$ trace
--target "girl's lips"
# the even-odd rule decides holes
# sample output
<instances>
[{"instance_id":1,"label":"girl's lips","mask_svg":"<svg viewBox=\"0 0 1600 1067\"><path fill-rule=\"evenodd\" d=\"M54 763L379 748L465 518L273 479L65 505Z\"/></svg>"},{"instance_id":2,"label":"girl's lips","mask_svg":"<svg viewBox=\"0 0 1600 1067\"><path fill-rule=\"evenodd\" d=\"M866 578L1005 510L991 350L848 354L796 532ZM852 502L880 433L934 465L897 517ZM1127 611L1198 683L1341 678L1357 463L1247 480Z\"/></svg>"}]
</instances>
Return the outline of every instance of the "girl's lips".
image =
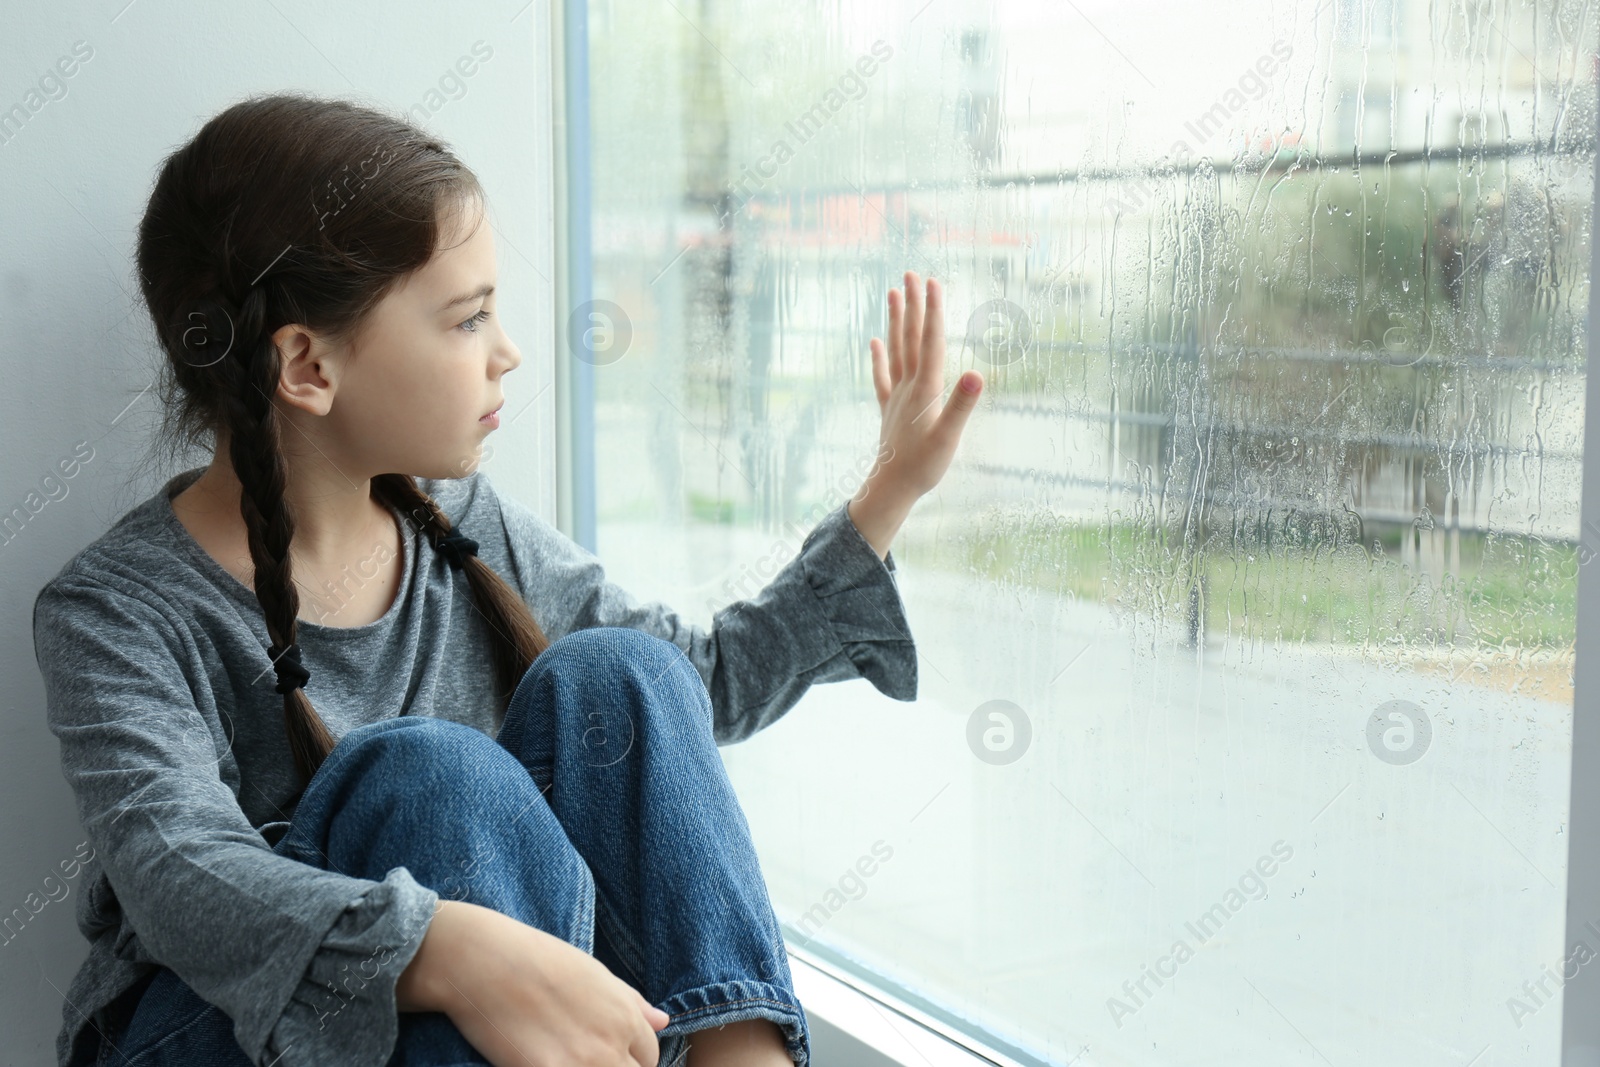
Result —
<instances>
[{"instance_id":1,"label":"girl's lips","mask_svg":"<svg viewBox=\"0 0 1600 1067\"><path fill-rule=\"evenodd\" d=\"M495 428L499 427L499 413L500 409L496 408L493 412L481 417L478 421L482 424Z\"/></svg>"}]
</instances>

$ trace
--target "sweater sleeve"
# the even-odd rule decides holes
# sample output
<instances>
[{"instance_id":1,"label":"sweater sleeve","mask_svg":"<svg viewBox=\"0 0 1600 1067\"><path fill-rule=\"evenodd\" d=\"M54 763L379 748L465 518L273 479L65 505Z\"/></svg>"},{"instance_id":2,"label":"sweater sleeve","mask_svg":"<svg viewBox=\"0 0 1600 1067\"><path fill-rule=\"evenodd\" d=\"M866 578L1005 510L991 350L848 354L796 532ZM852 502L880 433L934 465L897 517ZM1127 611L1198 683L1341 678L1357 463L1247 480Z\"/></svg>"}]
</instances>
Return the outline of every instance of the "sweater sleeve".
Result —
<instances>
[{"instance_id":1,"label":"sweater sleeve","mask_svg":"<svg viewBox=\"0 0 1600 1067\"><path fill-rule=\"evenodd\" d=\"M657 635L682 649L703 679L710 696L717 744L738 742L772 724L798 702L810 685L865 677L883 694L902 702L916 699L918 680L916 650L899 593L892 551L882 561L854 524L844 503L826 514L805 537L798 553L756 594L714 611L710 631L689 622L660 602L641 604L606 577L601 561L526 506L504 495L497 495L514 564L530 607L551 641L574 630L598 626L630 627Z\"/></svg>"},{"instance_id":2,"label":"sweater sleeve","mask_svg":"<svg viewBox=\"0 0 1600 1067\"><path fill-rule=\"evenodd\" d=\"M219 768L218 737L225 753L226 737L207 698L210 683L188 664L199 663L189 631L173 623L159 600L78 575L58 577L39 592L34 608L35 652L45 685L49 726L60 742L63 774L74 792L81 823L123 913L114 951L123 958L164 965L232 1019L234 1036L252 1063L290 1066L335 1063L383 1067L399 1032L394 985L422 940L439 897L396 866L379 882L328 871L276 854L248 820Z\"/></svg>"}]
</instances>

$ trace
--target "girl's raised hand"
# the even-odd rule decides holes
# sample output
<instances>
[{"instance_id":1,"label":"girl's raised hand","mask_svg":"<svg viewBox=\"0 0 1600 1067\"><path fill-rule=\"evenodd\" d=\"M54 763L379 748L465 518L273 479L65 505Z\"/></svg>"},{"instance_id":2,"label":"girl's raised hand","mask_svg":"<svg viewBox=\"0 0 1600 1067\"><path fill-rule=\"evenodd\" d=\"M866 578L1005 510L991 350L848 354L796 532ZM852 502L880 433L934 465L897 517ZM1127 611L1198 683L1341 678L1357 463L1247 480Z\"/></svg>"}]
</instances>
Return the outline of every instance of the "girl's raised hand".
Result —
<instances>
[{"instance_id":1,"label":"girl's raised hand","mask_svg":"<svg viewBox=\"0 0 1600 1067\"><path fill-rule=\"evenodd\" d=\"M875 490L886 490L889 497L912 501L934 488L948 469L969 416L976 405L983 386L982 373L972 369L961 375L945 405L937 407L944 388L945 348L942 289L931 277L927 282L925 301L917 273L906 271L904 293L895 288L888 292L889 322L887 345L875 336L870 343L875 389L883 418L880 434L880 469L874 474Z\"/></svg>"}]
</instances>

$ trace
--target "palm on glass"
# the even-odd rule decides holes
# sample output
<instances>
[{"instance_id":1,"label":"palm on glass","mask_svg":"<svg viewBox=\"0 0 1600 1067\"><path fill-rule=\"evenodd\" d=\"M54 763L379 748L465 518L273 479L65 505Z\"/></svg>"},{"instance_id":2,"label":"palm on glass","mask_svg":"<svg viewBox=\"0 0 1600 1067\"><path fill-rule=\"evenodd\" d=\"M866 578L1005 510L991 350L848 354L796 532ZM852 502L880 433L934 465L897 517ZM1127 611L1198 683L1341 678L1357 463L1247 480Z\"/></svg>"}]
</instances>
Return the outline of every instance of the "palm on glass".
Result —
<instances>
[{"instance_id":1,"label":"palm on glass","mask_svg":"<svg viewBox=\"0 0 1600 1067\"><path fill-rule=\"evenodd\" d=\"M934 488L948 469L970 415L984 387L982 374L974 369L963 373L942 408L937 404L943 394L946 349L942 287L931 278L927 281L925 300L917 273L906 271L904 292L892 288L888 294L889 320L888 343L874 336L870 344L875 389L882 415L878 466L868 479L874 489L887 488L889 495L909 503Z\"/></svg>"}]
</instances>

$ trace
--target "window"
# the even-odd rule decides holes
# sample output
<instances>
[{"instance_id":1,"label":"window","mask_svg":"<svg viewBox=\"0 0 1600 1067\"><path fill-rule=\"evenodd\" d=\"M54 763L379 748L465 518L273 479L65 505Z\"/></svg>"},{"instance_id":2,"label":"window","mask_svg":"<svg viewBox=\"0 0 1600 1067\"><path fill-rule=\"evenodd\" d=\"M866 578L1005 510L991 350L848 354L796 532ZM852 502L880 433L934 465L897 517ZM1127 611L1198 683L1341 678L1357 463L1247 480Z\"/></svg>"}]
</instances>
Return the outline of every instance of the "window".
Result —
<instances>
[{"instance_id":1,"label":"window","mask_svg":"<svg viewBox=\"0 0 1600 1067\"><path fill-rule=\"evenodd\" d=\"M799 552L796 518L850 499L878 440L867 339L885 332L885 290L909 267L946 284L950 380L975 365L989 383L950 474L914 509L893 550L919 656L920 699L895 703L860 681L814 688L780 723L722 754L741 793L788 939L1033 1063L1382 1062L1559 1062L1563 942L1594 148L1596 20L1576 1L1466 8L1400 2L983 4L793 5L735 1L625 6L596 0L586 6L586 269L607 325L576 423L592 429L597 544L616 580L708 624L713 610L759 590L758 560Z\"/></svg>"}]
</instances>

